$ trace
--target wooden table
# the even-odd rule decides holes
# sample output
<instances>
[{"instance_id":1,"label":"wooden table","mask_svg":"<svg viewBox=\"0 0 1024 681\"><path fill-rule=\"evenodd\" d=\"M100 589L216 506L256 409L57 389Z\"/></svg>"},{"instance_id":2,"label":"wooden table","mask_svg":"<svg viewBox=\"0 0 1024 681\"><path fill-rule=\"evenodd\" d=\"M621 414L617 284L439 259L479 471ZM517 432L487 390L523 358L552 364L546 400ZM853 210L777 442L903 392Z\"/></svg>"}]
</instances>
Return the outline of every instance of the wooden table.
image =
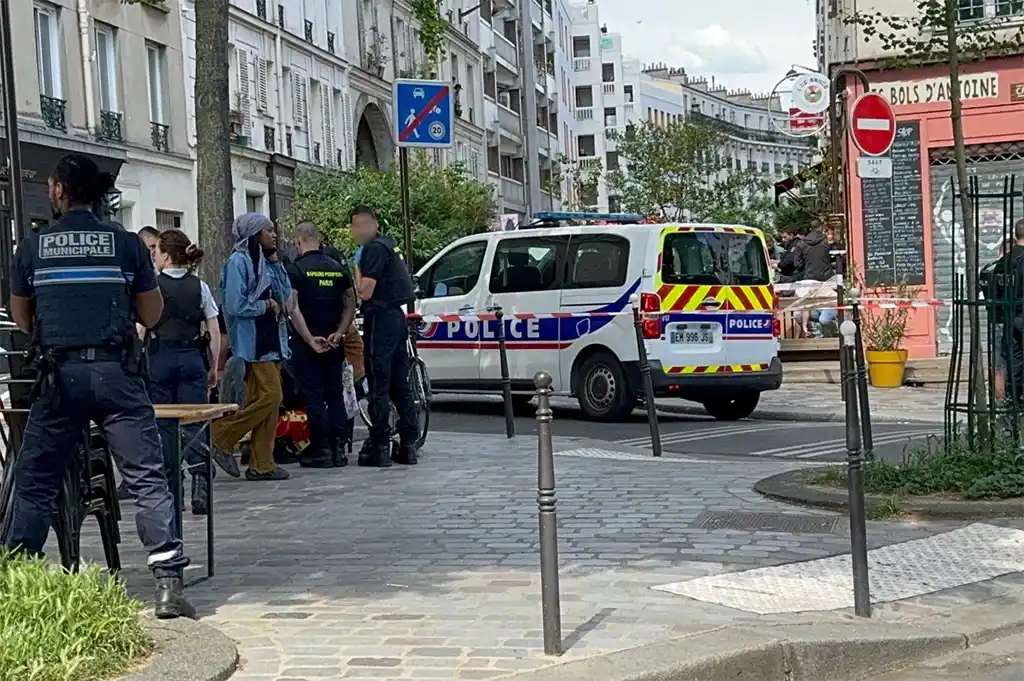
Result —
<instances>
[{"instance_id":1,"label":"wooden table","mask_svg":"<svg viewBox=\"0 0 1024 681\"><path fill-rule=\"evenodd\" d=\"M162 404L154 406L156 419L166 419L175 421L175 427L178 437L172 438L170 445L175 474L170 481L175 507L175 521L178 534L184 544L183 529L183 491L182 468L183 449L181 445L181 426L198 423L205 424L186 446L190 446L206 430L213 421L237 410L239 405L231 404ZM188 584L191 586L214 576L214 507L212 482L214 470L213 456L209 454L206 463L206 487L208 506L206 519L207 541L207 576Z\"/></svg>"}]
</instances>

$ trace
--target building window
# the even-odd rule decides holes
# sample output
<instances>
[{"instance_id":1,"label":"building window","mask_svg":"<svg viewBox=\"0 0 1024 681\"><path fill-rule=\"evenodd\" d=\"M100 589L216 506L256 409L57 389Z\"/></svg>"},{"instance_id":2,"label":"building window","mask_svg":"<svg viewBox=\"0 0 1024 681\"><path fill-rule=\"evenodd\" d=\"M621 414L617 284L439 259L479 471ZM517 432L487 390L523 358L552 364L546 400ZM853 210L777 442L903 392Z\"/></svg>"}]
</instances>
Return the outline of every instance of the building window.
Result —
<instances>
[{"instance_id":1,"label":"building window","mask_svg":"<svg viewBox=\"0 0 1024 681\"><path fill-rule=\"evenodd\" d=\"M264 146L267 152L276 152L275 127L264 125Z\"/></svg>"},{"instance_id":2,"label":"building window","mask_svg":"<svg viewBox=\"0 0 1024 681\"><path fill-rule=\"evenodd\" d=\"M624 85L624 97L625 103L630 104L628 103L633 103L634 99L633 98L633 85Z\"/></svg>"},{"instance_id":3,"label":"building window","mask_svg":"<svg viewBox=\"0 0 1024 681\"><path fill-rule=\"evenodd\" d=\"M116 32L113 27L97 23L95 31L95 45L97 74L100 93L100 106L102 111L115 112L119 110L117 92Z\"/></svg>"},{"instance_id":4,"label":"building window","mask_svg":"<svg viewBox=\"0 0 1024 681\"><path fill-rule=\"evenodd\" d=\"M60 71L60 61L59 10L55 7L41 5L34 7L35 36L36 40L38 81L40 94L53 98L60 99L62 94Z\"/></svg>"},{"instance_id":5,"label":"building window","mask_svg":"<svg viewBox=\"0 0 1024 681\"><path fill-rule=\"evenodd\" d=\"M166 120L164 98L164 78L165 50L164 46L151 43L147 45L147 61L148 93L150 117L151 122L163 124Z\"/></svg>"},{"instance_id":6,"label":"building window","mask_svg":"<svg viewBox=\"0 0 1024 681\"><path fill-rule=\"evenodd\" d=\"M266 0L256 0L256 13L257 17L265 21L267 18L267 5Z\"/></svg>"},{"instance_id":7,"label":"building window","mask_svg":"<svg viewBox=\"0 0 1024 681\"><path fill-rule=\"evenodd\" d=\"M606 154L606 169L610 171L617 170L619 169L619 157L617 151L607 151Z\"/></svg>"},{"instance_id":8,"label":"building window","mask_svg":"<svg viewBox=\"0 0 1024 681\"><path fill-rule=\"evenodd\" d=\"M278 25L281 29L285 29L285 8L283 4L278 4L277 9L277 21Z\"/></svg>"},{"instance_id":9,"label":"building window","mask_svg":"<svg viewBox=\"0 0 1024 681\"><path fill-rule=\"evenodd\" d=\"M614 64L610 63L603 63L602 66L602 82L606 83L610 83L615 81L615 75Z\"/></svg>"},{"instance_id":10,"label":"building window","mask_svg":"<svg viewBox=\"0 0 1024 681\"><path fill-rule=\"evenodd\" d=\"M304 24L304 36L306 41L312 43L314 40L314 25L312 21L306 20Z\"/></svg>"},{"instance_id":11,"label":"building window","mask_svg":"<svg viewBox=\"0 0 1024 681\"><path fill-rule=\"evenodd\" d=\"M962 22L967 22L991 18L1019 17L1024 16L1024 0L958 0L958 19Z\"/></svg>"},{"instance_id":12,"label":"building window","mask_svg":"<svg viewBox=\"0 0 1024 681\"><path fill-rule=\"evenodd\" d=\"M181 229L183 221L183 213L158 209L155 212L156 227L158 231L164 231L170 229Z\"/></svg>"},{"instance_id":13,"label":"building window","mask_svg":"<svg viewBox=\"0 0 1024 681\"><path fill-rule=\"evenodd\" d=\"M263 195L261 194L246 193L246 212L251 213L263 214Z\"/></svg>"}]
</instances>

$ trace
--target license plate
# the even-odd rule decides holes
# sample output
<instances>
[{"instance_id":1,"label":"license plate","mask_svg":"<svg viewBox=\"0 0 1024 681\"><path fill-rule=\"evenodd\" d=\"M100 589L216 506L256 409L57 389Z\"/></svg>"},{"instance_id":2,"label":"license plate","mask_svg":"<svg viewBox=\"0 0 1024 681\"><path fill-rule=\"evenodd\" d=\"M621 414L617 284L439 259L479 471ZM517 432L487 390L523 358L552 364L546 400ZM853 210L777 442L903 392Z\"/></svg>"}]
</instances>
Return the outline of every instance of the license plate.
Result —
<instances>
[{"instance_id":1,"label":"license plate","mask_svg":"<svg viewBox=\"0 0 1024 681\"><path fill-rule=\"evenodd\" d=\"M713 345L715 341L715 336L711 325L701 324L703 325L683 325L676 328L671 332L671 343L675 344L698 345Z\"/></svg>"}]
</instances>

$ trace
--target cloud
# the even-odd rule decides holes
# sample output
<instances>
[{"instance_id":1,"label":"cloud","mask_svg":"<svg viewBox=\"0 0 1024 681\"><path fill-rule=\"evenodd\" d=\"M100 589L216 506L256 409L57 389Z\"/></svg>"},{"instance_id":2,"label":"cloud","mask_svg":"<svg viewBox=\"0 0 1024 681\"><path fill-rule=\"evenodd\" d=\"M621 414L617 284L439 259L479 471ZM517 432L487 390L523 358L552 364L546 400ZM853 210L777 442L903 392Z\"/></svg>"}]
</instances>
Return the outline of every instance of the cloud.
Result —
<instances>
[{"instance_id":1,"label":"cloud","mask_svg":"<svg viewBox=\"0 0 1024 681\"><path fill-rule=\"evenodd\" d=\"M668 53L676 58L683 66L696 70L725 75L746 74L760 74L768 69L768 61L761 49L757 46L735 35L719 25L712 25L702 29L684 32L674 41L667 46Z\"/></svg>"}]
</instances>

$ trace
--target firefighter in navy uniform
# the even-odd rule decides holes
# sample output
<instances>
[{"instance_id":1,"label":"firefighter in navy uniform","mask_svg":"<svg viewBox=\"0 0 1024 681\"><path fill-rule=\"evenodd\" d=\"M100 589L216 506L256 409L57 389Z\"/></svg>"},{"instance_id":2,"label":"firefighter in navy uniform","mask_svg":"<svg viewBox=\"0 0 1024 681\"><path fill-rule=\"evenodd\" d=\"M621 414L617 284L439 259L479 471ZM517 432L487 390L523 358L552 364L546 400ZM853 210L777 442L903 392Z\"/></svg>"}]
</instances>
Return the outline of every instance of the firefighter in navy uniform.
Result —
<instances>
[{"instance_id":1,"label":"firefighter in navy uniform","mask_svg":"<svg viewBox=\"0 0 1024 681\"><path fill-rule=\"evenodd\" d=\"M135 502L137 531L148 554L147 564L156 578L155 612L158 618L195 617L195 610L183 596L182 572L189 562L175 527L174 501L168 485L153 406L147 394L143 353L135 322L151 328L159 321L163 304L148 251L137 236L102 223L89 209L113 185L112 178L86 157L74 154L63 157L49 179L50 197L59 220L29 237L17 250L12 281L11 313L19 328L33 335L39 358L38 398L33 401L16 467L12 518L6 543L9 548L35 554L42 551L52 521L62 477L89 421L98 424Z\"/></svg>"},{"instance_id":2,"label":"firefighter in navy uniform","mask_svg":"<svg viewBox=\"0 0 1024 681\"><path fill-rule=\"evenodd\" d=\"M299 339L293 346L292 367L301 391L306 397L306 409L311 441L300 461L301 466L315 468L341 467L347 465L346 447L349 434L348 415L345 408L342 378L345 358L344 352L339 346L352 323L355 311L355 300L349 275L341 263L325 255L318 230L312 222L301 222L294 230L299 257L286 268L293 287L297 293L299 308L312 335L326 338L331 349L319 354Z\"/></svg>"},{"instance_id":3,"label":"firefighter in navy uniform","mask_svg":"<svg viewBox=\"0 0 1024 681\"><path fill-rule=\"evenodd\" d=\"M372 423L369 437L360 451L358 463L364 466L387 467L393 462L412 466L417 463L416 441L418 437L418 427L414 401L408 381L410 361L406 346L409 331L404 306L414 301L414 285L406 264L396 252L394 241L380 234L376 217L371 208L359 205L349 214L353 238L364 247L358 264L360 272L357 294L362 304L366 372L369 382L368 412ZM393 460L390 454L390 406L393 402L398 414L397 428L400 438L399 450Z\"/></svg>"}]
</instances>

